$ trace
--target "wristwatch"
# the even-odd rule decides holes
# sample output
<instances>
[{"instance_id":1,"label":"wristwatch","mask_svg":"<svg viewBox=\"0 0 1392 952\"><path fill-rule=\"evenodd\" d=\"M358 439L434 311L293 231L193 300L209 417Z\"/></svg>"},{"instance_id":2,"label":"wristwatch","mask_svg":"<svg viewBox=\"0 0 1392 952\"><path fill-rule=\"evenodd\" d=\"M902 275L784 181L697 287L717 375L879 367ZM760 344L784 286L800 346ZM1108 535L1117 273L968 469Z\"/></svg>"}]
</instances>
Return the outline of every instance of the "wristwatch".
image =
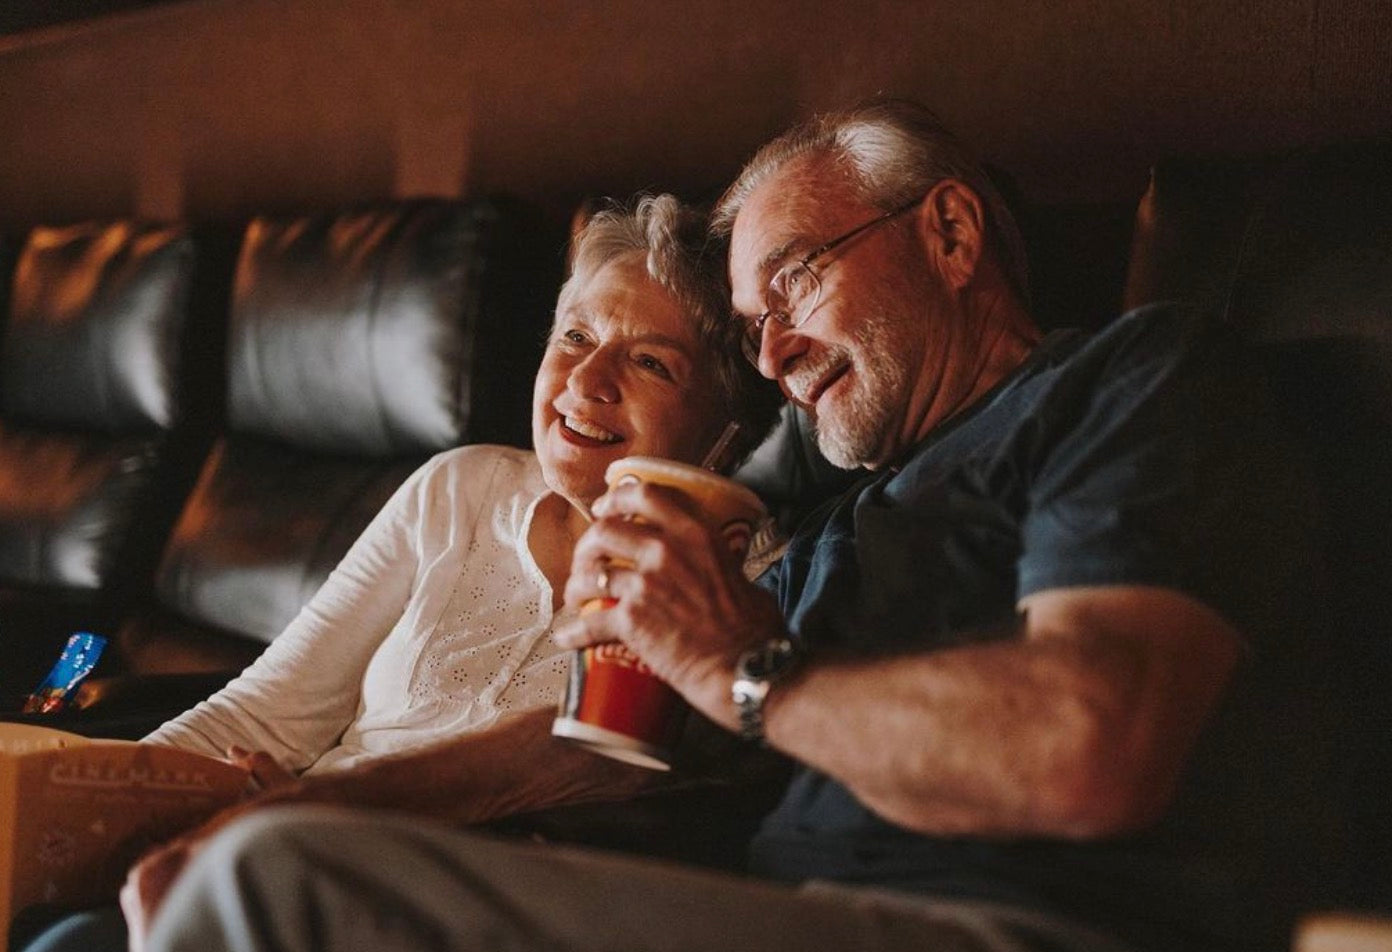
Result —
<instances>
[{"instance_id":1,"label":"wristwatch","mask_svg":"<svg viewBox=\"0 0 1392 952\"><path fill-rule=\"evenodd\" d=\"M787 638L774 638L742 654L737 661L734 678L731 688L731 698L738 711L741 737L746 740L760 742L764 740L763 706L772 686L786 677L797 665L798 653L796 646Z\"/></svg>"}]
</instances>

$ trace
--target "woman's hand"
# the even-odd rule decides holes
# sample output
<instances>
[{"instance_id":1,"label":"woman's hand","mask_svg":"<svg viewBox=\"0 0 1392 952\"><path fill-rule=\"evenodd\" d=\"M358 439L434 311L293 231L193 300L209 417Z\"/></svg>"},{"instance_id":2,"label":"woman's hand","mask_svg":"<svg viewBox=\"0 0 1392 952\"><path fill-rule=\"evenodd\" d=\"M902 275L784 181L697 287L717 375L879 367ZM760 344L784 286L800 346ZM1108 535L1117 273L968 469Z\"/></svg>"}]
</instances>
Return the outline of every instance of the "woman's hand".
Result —
<instances>
[{"instance_id":1,"label":"woman's hand","mask_svg":"<svg viewBox=\"0 0 1392 952\"><path fill-rule=\"evenodd\" d=\"M284 768L269 754L263 751L251 752L234 744L227 749L226 761L249 772L249 793L253 794L271 790L296 782L296 775Z\"/></svg>"},{"instance_id":2,"label":"woman's hand","mask_svg":"<svg viewBox=\"0 0 1392 952\"><path fill-rule=\"evenodd\" d=\"M172 885L202 842L190 837L181 837L149 852L130 870L119 894L119 904L127 924L131 952L143 951L151 922Z\"/></svg>"},{"instance_id":3,"label":"woman's hand","mask_svg":"<svg viewBox=\"0 0 1392 952\"><path fill-rule=\"evenodd\" d=\"M566 589L566 602L577 606L607 595L614 603L608 610L588 612L556 634L558 644L574 648L610 641L622 641L708 717L734 730L738 721L728 693L737 656L750 647L786 632L773 596L747 581L727 545L699 519L692 500L671 488L634 482L616 486L593 506L595 521L577 543ZM600 570L607 576L605 590L600 590Z\"/></svg>"}]
</instances>

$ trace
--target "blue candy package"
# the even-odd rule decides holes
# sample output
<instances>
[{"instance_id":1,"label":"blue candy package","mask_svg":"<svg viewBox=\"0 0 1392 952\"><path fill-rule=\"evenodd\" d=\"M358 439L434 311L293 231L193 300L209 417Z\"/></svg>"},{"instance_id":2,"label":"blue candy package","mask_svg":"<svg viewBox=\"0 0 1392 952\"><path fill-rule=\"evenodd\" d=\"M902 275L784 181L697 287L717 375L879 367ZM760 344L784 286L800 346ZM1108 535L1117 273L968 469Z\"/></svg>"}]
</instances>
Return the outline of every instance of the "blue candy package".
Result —
<instances>
[{"instance_id":1,"label":"blue candy package","mask_svg":"<svg viewBox=\"0 0 1392 952\"><path fill-rule=\"evenodd\" d=\"M103 652L106 642L104 637L86 632L77 632L70 636L57 662L35 691L28 697L23 708L24 713L52 713L63 709L84 679L90 674Z\"/></svg>"}]
</instances>

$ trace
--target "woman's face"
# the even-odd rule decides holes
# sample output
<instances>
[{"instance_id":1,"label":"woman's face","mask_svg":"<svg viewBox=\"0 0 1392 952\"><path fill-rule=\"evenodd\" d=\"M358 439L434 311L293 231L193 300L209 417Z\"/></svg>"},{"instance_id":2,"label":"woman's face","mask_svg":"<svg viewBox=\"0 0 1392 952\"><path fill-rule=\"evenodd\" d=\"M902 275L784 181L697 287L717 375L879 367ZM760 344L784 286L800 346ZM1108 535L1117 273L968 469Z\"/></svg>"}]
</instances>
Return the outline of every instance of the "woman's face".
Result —
<instances>
[{"instance_id":1,"label":"woman's face","mask_svg":"<svg viewBox=\"0 0 1392 952\"><path fill-rule=\"evenodd\" d=\"M571 503L586 508L605 490L604 471L611 461L631 455L652 455L696 463L717 439L726 421L719 417L714 376L698 342L695 322L662 287L647 277L641 254L635 253L610 261L558 312L534 386L532 438L548 486Z\"/></svg>"}]
</instances>

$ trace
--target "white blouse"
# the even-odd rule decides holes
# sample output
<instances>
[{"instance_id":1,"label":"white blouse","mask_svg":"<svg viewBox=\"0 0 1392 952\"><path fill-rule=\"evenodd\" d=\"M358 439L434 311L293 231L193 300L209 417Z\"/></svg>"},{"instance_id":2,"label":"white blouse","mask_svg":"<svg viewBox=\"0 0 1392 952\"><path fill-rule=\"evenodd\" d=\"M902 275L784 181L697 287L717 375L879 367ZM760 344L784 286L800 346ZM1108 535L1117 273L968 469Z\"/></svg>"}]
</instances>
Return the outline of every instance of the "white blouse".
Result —
<instances>
[{"instance_id":1,"label":"white blouse","mask_svg":"<svg viewBox=\"0 0 1392 952\"><path fill-rule=\"evenodd\" d=\"M552 613L553 591L531 555L526 539L538 503L547 493L535 455L528 451L498 446L467 446L442 453L430 460L400 487L305 608L254 664L213 697L156 730L145 740L221 757L230 745L267 752L288 769L310 773L347 767L363 759L398 753L489 725L505 713L558 702L565 681L569 654L556 646L550 632L567 615Z\"/></svg>"}]
</instances>

